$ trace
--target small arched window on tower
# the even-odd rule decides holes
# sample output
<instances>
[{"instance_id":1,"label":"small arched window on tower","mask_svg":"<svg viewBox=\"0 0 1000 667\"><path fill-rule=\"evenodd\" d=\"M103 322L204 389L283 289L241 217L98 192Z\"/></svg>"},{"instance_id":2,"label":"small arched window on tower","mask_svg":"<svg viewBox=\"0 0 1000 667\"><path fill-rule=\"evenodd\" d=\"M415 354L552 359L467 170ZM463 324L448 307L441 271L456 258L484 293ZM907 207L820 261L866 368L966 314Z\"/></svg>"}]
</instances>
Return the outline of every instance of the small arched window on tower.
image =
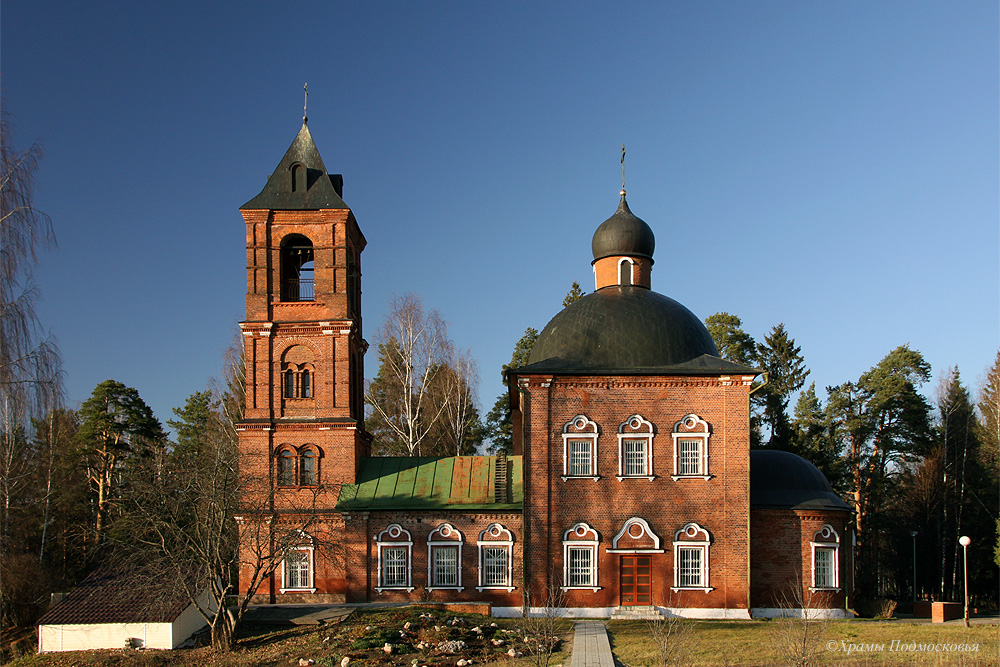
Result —
<instances>
[{"instance_id":1,"label":"small arched window on tower","mask_svg":"<svg viewBox=\"0 0 1000 667\"><path fill-rule=\"evenodd\" d=\"M305 192L307 189L307 170L305 166L297 162L290 165L291 187L291 192Z\"/></svg>"},{"instance_id":2,"label":"small arched window on tower","mask_svg":"<svg viewBox=\"0 0 1000 667\"><path fill-rule=\"evenodd\" d=\"M296 482L295 476L296 470L296 456L294 451L289 448L281 449L279 454L277 470L278 486L294 486Z\"/></svg>"},{"instance_id":3,"label":"small arched window on tower","mask_svg":"<svg viewBox=\"0 0 1000 667\"><path fill-rule=\"evenodd\" d=\"M634 261L628 258L624 258L619 261L619 284L623 286L629 286L633 284L633 271Z\"/></svg>"},{"instance_id":4,"label":"small arched window on tower","mask_svg":"<svg viewBox=\"0 0 1000 667\"><path fill-rule=\"evenodd\" d=\"M309 399L314 398L315 375L311 349L303 345L293 345L282 354L280 368L282 384L281 396L285 399Z\"/></svg>"},{"instance_id":5,"label":"small arched window on tower","mask_svg":"<svg viewBox=\"0 0 1000 667\"><path fill-rule=\"evenodd\" d=\"M314 254L312 242L304 236L297 234L291 234L282 239L280 249L280 288L282 301L313 301L315 296L314 265Z\"/></svg>"}]
</instances>

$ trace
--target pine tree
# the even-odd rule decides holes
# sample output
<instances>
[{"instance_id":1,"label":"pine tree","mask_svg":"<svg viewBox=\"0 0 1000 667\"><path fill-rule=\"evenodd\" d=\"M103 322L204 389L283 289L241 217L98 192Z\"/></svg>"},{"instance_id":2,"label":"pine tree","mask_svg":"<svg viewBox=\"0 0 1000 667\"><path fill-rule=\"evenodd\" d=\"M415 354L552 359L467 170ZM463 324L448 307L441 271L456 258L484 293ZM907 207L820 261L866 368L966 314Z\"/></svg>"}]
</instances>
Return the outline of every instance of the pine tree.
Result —
<instances>
[{"instance_id":1,"label":"pine tree","mask_svg":"<svg viewBox=\"0 0 1000 667\"><path fill-rule=\"evenodd\" d=\"M751 366L756 365L756 344L753 338L742 329L742 322L739 317L726 312L718 312L706 318L705 323L716 345L720 357L733 362Z\"/></svg>"},{"instance_id":2,"label":"pine tree","mask_svg":"<svg viewBox=\"0 0 1000 667\"><path fill-rule=\"evenodd\" d=\"M579 282L574 280L572 284L569 292L564 299L562 303L563 307L567 307L581 298L586 294L580 287Z\"/></svg>"},{"instance_id":3,"label":"pine tree","mask_svg":"<svg viewBox=\"0 0 1000 667\"><path fill-rule=\"evenodd\" d=\"M820 469L836 491L840 492L846 489L845 468L839 454L837 442L830 435L829 419L823 406L815 391L815 383L811 383L809 387L800 393L794 409L794 418L791 424L793 432L791 451L810 461Z\"/></svg>"},{"instance_id":4,"label":"pine tree","mask_svg":"<svg viewBox=\"0 0 1000 667\"><path fill-rule=\"evenodd\" d=\"M495 454L502 452L509 454L513 452L513 435L510 406L508 392L504 391L496 400L493 407L487 415L484 426L485 433L490 442L488 451ZM536 329L529 327L515 345L510 363L502 365L501 381L504 381L504 377L507 370L527 365L533 347L538 337L539 333Z\"/></svg>"},{"instance_id":5,"label":"pine tree","mask_svg":"<svg viewBox=\"0 0 1000 667\"><path fill-rule=\"evenodd\" d=\"M788 404L793 393L801 389L809 372L805 365L800 346L795 345L795 340L788 335L783 324L779 322L756 348L757 360L761 368L767 372L767 382L759 393L762 409L761 421L769 427L770 435L767 446L771 448L786 450L792 446L792 432L787 413Z\"/></svg>"}]
</instances>

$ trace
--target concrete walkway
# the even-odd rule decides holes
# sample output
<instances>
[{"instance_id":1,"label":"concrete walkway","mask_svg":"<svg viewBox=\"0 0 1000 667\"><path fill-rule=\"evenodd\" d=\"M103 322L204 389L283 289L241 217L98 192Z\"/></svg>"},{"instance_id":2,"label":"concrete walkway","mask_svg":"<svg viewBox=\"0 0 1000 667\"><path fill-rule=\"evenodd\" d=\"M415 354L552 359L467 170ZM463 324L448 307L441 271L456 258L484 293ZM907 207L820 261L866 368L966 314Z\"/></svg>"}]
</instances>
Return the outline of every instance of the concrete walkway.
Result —
<instances>
[{"instance_id":1,"label":"concrete walkway","mask_svg":"<svg viewBox=\"0 0 1000 667\"><path fill-rule=\"evenodd\" d=\"M611 651L606 626L603 621L587 620L575 622L574 626L575 632L572 653L571 667L614 667L615 663Z\"/></svg>"}]
</instances>

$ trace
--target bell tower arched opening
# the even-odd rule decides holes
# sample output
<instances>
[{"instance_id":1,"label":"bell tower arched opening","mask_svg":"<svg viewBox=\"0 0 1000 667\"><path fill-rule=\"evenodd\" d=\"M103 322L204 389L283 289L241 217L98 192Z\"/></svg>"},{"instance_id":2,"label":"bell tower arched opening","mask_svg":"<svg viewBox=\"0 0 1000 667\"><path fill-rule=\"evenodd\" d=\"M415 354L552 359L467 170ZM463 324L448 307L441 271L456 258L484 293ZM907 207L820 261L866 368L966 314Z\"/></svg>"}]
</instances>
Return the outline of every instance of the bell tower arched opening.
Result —
<instances>
[{"instance_id":1,"label":"bell tower arched opening","mask_svg":"<svg viewBox=\"0 0 1000 667\"><path fill-rule=\"evenodd\" d=\"M280 293L281 301L313 301L315 297L314 251L312 242L305 236L298 234L290 234L281 241L279 262L280 266Z\"/></svg>"}]
</instances>

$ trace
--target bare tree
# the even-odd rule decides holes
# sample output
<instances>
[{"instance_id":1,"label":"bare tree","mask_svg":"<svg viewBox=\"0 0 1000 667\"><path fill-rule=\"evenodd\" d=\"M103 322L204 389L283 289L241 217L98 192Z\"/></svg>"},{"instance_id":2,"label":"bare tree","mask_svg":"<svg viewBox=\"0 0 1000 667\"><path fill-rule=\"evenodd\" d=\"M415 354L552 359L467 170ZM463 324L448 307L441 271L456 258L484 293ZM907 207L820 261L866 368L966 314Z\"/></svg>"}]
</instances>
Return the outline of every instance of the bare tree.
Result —
<instances>
[{"instance_id":1,"label":"bare tree","mask_svg":"<svg viewBox=\"0 0 1000 667\"><path fill-rule=\"evenodd\" d=\"M436 369L447 363L450 345L447 336L447 325L436 310L425 315L422 301L415 294L408 294L393 300L385 322L376 335L380 359L380 368L377 377L367 386L366 401L372 410L369 428L377 438L390 439L410 456L421 455L424 442L447 408L447 400L433 400L432 379Z\"/></svg>"},{"instance_id":2,"label":"bare tree","mask_svg":"<svg viewBox=\"0 0 1000 667\"><path fill-rule=\"evenodd\" d=\"M478 412L475 396L479 381L479 377L477 365L469 350L457 353L450 344L451 348L447 365L441 368L436 375L440 390L440 401L444 408L442 415L443 430L447 435L447 440L453 444L455 456L469 453L466 448L472 430L478 423Z\"/></svg>"}]
</instances>

